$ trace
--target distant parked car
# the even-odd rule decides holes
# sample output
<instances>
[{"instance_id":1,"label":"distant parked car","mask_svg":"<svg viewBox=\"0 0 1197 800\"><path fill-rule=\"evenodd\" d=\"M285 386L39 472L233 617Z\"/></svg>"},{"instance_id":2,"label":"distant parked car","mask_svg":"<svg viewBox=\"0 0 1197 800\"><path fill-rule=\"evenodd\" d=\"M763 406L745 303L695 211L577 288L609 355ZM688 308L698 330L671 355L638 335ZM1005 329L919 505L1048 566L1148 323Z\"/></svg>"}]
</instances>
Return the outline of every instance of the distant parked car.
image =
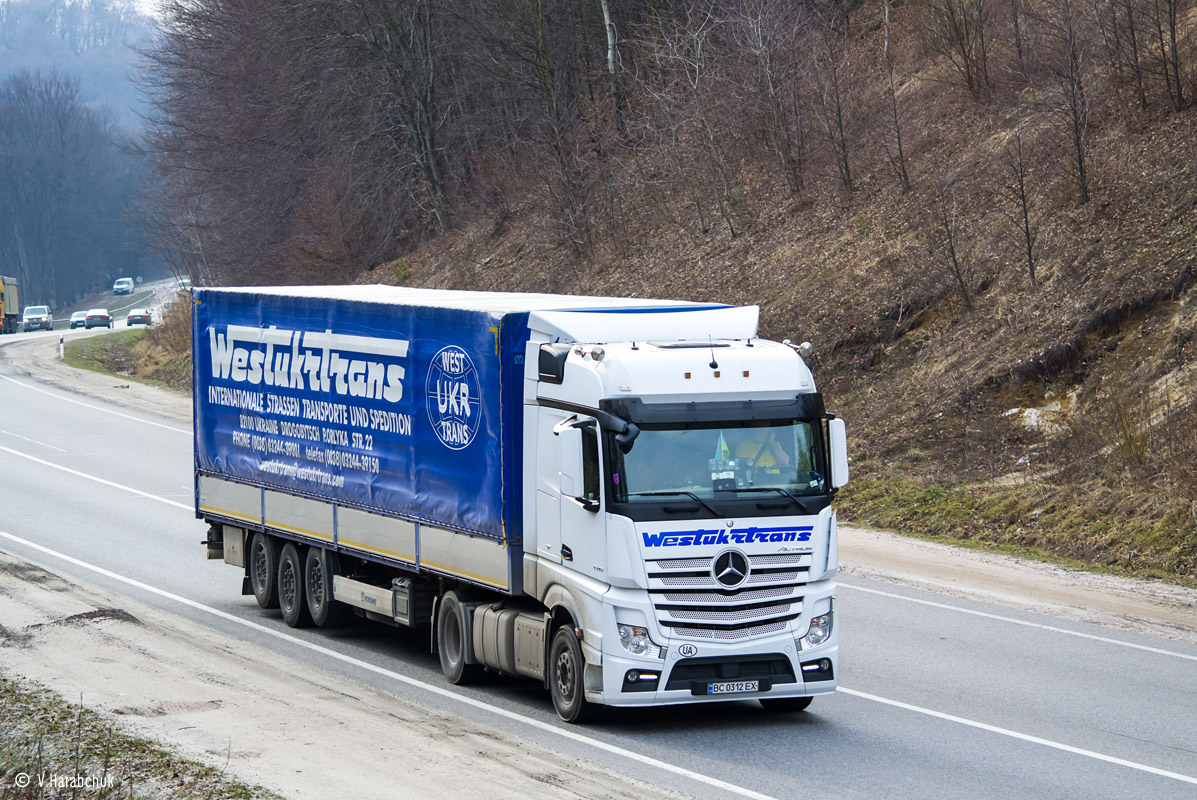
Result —
<instances>
[{"instance_id":1,"label":"distant parked car","mask_svg":"<svg viewBox=\"0 0 1197 800\"><path fill-rule=\"evenodd\" d=\"M135 286L134 282L132 278L121 278L116 280L113 286L113 293L118 295L125 294L131 294L134 292Z\"/></svg>"},{"instance_id":2,"label":"distant parked car","mask_svg":"<svg viewBox=\"0 0 1197 800\"><path fill-rule=\"evenodd\" d=\"M90 329L94 327L103 327L112 328L114 324L113 320L107 309L100 308L98 309L92 309L86 312L85 321L85 328Z\"/></svg>"},{"instance_id":3,"label":"distant parked car","mask_svg":"<svg viewBox=\"0 0 1197 800\"><path fill-rule=\"evenodd\" d=\"M85 325L87 312L83 311L77 311L72 313L70 320L70 328L74 329Z\"/></svg>"},{"instance_id":4,"label":"distant parked car","mask_svg":"<svg viewBox=\"0 0 1197 800\"><path fill-rule=\"evenodd\" d=\"M21 324L25 333L35 329L53 330L53 319L50 310L48 306L40 305L42 306L27 306L23 311Z\"/></svg>"},{"instance_id":5,"label":"distant parked car","mask_svg":"<svg viewBox=\"0 0 1197 800\"><path fill-rule=\"evenodd\" d=\"M149 325L152 321L151 314L148 309L140 308L135 308L130 310L127 319L127 325L130 326L137 324Z\"/></svg>"}]
</instances>

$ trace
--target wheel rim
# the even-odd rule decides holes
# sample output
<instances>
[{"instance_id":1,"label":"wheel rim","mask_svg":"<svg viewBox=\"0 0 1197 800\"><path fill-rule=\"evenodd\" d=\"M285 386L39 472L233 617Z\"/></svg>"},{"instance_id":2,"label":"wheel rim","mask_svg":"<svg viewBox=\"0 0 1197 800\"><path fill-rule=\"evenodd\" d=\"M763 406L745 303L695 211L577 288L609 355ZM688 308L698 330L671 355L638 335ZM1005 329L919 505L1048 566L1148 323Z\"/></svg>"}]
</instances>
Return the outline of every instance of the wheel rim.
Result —
<instances>
[{"instance_id":1,"label":"wheel rim","mask_svg":"<svg viewBox=\"0 0 1197 800\"><path fill-rule=\"evenodd\" d=\"M254 584L259 593L262 592L267 584L268 568L266 548L260 545L255 548L253 563L254 567Z\"/></svg>"},{"instance_id":2,"label":"wheel rim","mask_svg":"<svg viewBox=\"0 0 1197 800\"><path fill-rule=\"evenodd\" d=\"M561 648L556 659L556 681L558 692L564 702L568 705L573 703L577 685L576 666L570 649L566 646Z\"/></svg>"},{"instance_id":3,"label":"wheel rim","mask_svg":"<svg viewBox=\"0 0 1197 800\"><path fill-rule=\"evenodd\" d=\"M295 571L289 559L287 559L284 564L281 576L279 591L284 604L288 609L294 605L296 589L296 580Z\"/></svg>"},{"instance_id":4,"label":"wheel rim","mask_svg":"<svg viewBox=\"0 0 1197 800\"><path fill-rule=\"evenodd\" d=\"M319 559L314 559L309 571L308 580L313 606L322 607L325 600L325 583L323 575L322 565Z\"/></svg>"}]
</instances>

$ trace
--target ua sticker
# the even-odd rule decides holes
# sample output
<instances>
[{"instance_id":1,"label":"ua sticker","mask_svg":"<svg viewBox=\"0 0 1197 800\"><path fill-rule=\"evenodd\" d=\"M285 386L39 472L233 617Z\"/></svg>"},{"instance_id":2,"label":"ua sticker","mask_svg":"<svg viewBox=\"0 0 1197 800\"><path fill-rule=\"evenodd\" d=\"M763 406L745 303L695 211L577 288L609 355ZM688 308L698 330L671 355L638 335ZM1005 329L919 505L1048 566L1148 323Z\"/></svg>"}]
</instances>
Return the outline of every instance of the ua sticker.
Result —
<instances>
[{"instance_id":1,"label":"ua sticker","mask_svg":"<svg viewBox=\"0 0 1197 800\"><path fill-rule=\"evenodd\" d=\"M695 657L698 653L698 648L692 644L686 643L679 646L678 651L680 656L685 657Z\"/></svg>"}]
</instances>

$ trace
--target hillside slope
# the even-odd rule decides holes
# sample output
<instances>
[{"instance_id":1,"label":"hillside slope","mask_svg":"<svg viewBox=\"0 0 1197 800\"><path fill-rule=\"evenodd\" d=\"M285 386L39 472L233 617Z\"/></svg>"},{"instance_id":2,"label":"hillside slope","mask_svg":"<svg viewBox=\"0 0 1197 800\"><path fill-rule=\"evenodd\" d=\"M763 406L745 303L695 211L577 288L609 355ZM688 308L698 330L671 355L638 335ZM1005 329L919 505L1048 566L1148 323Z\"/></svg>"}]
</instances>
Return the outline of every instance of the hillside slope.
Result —
<instances>
[{"instance_id":1,"label":"hillside slope","mask_svg":"<svg viewBox=\"0 0 1197 800\"><path fill-rule=\"evenodd\" d=\"M876 65L883 34L876 9L859 9L843 59L843 85L861 87L847 110L853 190L836 179L834 149L814 142L802 192L796 198L760 165L742 164L732 232L689 211L687 198L657 191L652 180L621 185L614 216L619 225L585 257L559 243L546 201L532 196L499 214L467 216L446 234L421 243L397 261L365 271L357 280L437 287L651 296L761 305L763 335L815 343L814 367L830 407L849 420L857 482L845 496L847 512L857 520L929 534L983 539L1115 567L1191 579L1197 566L1197 309L1195 111L1154 101L1142 109L1129 88L1095 68L1087 82L1088 116L1083 128L1089 199L1080 198L1069 140L1052 106L1058 89L1049 70L998 82L983 99L965 90L949 63L912 41L898 51L895 70L910 191L904 192L887 152L887 92ZM1022 141L1036 280L1030 278L1016 203L1009 199L1018 139ZM632 158L628 170L649 177L666 166L649 151ZM989 69L998 76L1014 57L995 39Z\"/></svg>"}]
</instances>

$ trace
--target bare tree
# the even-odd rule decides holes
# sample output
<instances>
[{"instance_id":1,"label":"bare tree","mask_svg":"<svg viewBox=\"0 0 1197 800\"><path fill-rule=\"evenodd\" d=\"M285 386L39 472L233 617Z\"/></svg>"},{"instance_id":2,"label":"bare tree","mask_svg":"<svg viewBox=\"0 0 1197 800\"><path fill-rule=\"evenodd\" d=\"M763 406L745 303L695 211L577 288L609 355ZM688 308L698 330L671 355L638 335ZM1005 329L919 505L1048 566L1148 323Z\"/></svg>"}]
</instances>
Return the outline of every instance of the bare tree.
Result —
<instances>
[{"instance_id":1,"label":"bare tree","mask_svg":"<svg viewBox=\"0 0 1197 800\"><path fill-rule=\"evenodd\" d=\"M930 0L921 24L922 38L929 51L947 58L962 79L968 91L978 98L987 98L991 90L988 61L988 28L992 0Z\"/></svg>"},{"instance_id":2,"label":"bare tree","mask_svg":"<svg viewBox=\"0 0 1197 800\"><path fill-rule=\"evenodd\" d=\"M610 5L609 0L599 0L603 17L607 45L606 50L606 61L613 120L618 131L622 132L624 128L624 120L623 116L625 99L622 78L620 73L622 64L618 45L618 32L610 11Z\"/></svg>"},{"instance_id":3,"label":"bare tree","mask_svg":"<svg viewBox=\"0 0 1197 800\"><path fill-rule=\"evenodd\" d=\"M76 78L59 73L19 71L0 81L0 266L6 274L17 274L25 303L56 305L70 302L124 274L137 275L147 249L138 225L126 214L147 174L141 160L132 153L129 137L100 112L85 104Z\"/></svg>"},{"instance_id":4,"label":"bare tree","mask_svg":"<svg viewBox=\"0 0 1197 800\"><path fill-rule=\"evenodd\" d=\"M805 122L798 92L799 81L795 54L798 47L798 6L786 0L749 0L734 18L733 37L738 48L747 58L771 155L792 194L798 197L803 189L803 171L806 157Z\"/></svg>"},{"instance_id":5,"label":"bare tree","mask_svg":"<svg viewBox=\"0 0 1197 800\"><path fill-rule=\"evenodd\" d=\"M1023 10L1023 0L1009 0L1009 7L1011 16L1012 36L1014 42L1016 58L1020 71L1021 71L1026 59L1024 47L1024 38L1022 29L1024 13Z\"/></svg>"},{"instance_id":6,"label":"bare tree","mask_svg":"<svg viewBox=\"0 0 1197 800\"><path fill-rule=\"evenodd\" d=\"M1044 107L1047 115L1066 138L1070 152L1069 162L1076 182L1079 202L1084 205L1090 198L1088 159L1090 116L1089 100L1085 85L1087 80L1086 49L1080 20L1076 15L1072 0L1048 0L1037 18L1038 27L1045 41L1045 66L1051 78L1052 92Z\"/></svg>"},{"instance_id":7,"label":"bare tree","mask_svg":"<svg viewBox=\"0 0 1197 800\"><path fill-rule=\"evenodd\" d=\"M954 181L943 179L937 176L934 181L934 194L926 226L927 240L933 256L939 259L948 283L954 287L966 309L971 311L974 306L972 293L969 287L971 269L962 239L955 198Z\"/></svg>"},{"instance_id":8,"label":"bare tree","mask_svg":"<svg viewBox=\"0 0 1197 800\"><path fill-rule=\"evenodd\" d=\"M1097 19L1112 73L1115 78L1127 80L1134 85L1140 108L1147 109L1148 103L1145 82L1144 56L1146 51L1146 29L1144 15L1139 6L1139 0L1108 0L1105 4L1096 6Z\"/></svg>"},{"instance_id":9,"label":"bare tree","mask_svg":"<svg viewBox=\"0 0 1197 800\"><path fill-rule=\"evenodd\" d=\"M899 178L903 192L909 192L911 187L907 170L902 138L902 124L896 92L893 61L891 53L891 24L890 20L891 0L882 0L884 16L884 38L882 52L882 67L886 80L890 111L891 132L893 137L892 145L886 143L886 153Z\"/></svg>"},{"instance_id":10,"label":"bare tree","mask_svg":"<svg viewBox=\"0 0 1197 800\"><path fill-rule=\"evenodd\" d=\"M374 61L389 73L375 100L396 117L392 127L408 139L404 150L413 160L424 183L431 210L441 231L448 227L449 219L441 154L437 142L438 131L444 120L437 97L439 63L435 60L438 43L434 30L434 6L431 0L416 0L404 3L392 3L387 0L358 0L357 4L365 31L364 39L378 57ZM360 40L357 31L346 30L351 42Z\"/></svg>"},{"instance_id":11,"label":"bare tree","mask_svg":"<svg viewBox=\"0 0 1197 800\"><path fill-rule=\"evenodd\" d=\"M815 101L814 105L815 115L827 144L831 149L841 184L846 191L854 192L850 155L850 148L845 117L846 113L842 77L845 40L849 24L848 17L836 7L816 12L810 35L816 42L810 73L814 88Z\"/></svg>"},{"instance_id":12,"label":"bare tree","mask_svg":"<svg viewBox=\"0 0 1197 800\"><path fill-rule=\"evenodd\" d=\"M1180 110L1184 108L1186 101L1181 75L1178 29L1179 5L1181 0L1153 0L1151 21L1154 27L1155 36L1156 72L1163 77L1168 97L1175 110Z\"/></svg>"},{"instance_id":13,"label":"bare tree","mask_svg":"<svg viewBox=\"0 0 1197 800\"><path fill-rule=\"evenodd\" d=\"M1033 207L1033 198L1028 186L1029 166L1024 148L1023 127L1020 122L1011 139L1004 148L996 180L995 193L1002 202L999 206L1016 231L1019 244L1032 287L1037 286L1036 271L1036 247L1038 239L1040 217Z\"/></svg>"}]
</instances>

